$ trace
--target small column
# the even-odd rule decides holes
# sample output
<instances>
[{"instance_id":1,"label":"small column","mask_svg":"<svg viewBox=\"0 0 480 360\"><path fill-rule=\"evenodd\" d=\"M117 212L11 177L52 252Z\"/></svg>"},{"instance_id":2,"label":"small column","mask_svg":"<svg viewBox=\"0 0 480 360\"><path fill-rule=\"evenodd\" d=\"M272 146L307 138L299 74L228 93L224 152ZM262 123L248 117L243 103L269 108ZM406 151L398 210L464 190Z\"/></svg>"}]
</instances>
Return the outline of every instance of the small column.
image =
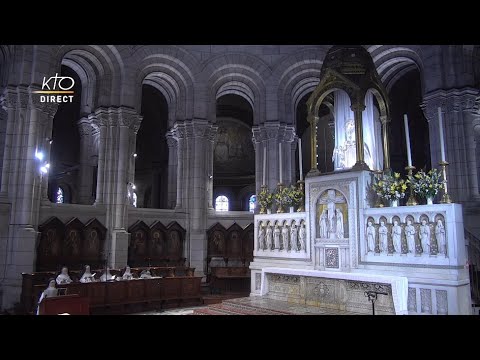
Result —
<instances>
[{"instance_id":1,"label":"small column","mask_svg":"<svg viewBox=\"0 0 480 360\"><path fill-rule=\"evenodd\" d=\"M355 131L356 148L357 160L355 164L351 169L357 171L365 170L369 170L368 166L364 160L364 151L363 128L362 113L365 109L365 105L358 103L351 105L351 109L354 113Z\"/></svg>"},{"instance_id":2,"label":"small column","mask_svg":"<svg viewBox=\"0 0 480 360\"><path fill-rule=\"evenodd\" d=\"M380 119L382 126L382 136L383 142L382 140L383 152L383 167L384 173L390 173L391 171L390 159L389 138L389 126L390 120L386 117L388 116L381 116Z\"/></svg>"},{"instance_id":3,"label":"small column","mask_svg":"<svg viewBox=\"0 0 480 360\"><path fill-rule=\"evenodd\" d=\"M183 178L184 170L184 155L186 144L185 138L186 132L184 123L177 122L174 127L174 136L177 141L177 165L176 188L177 193L176 198L176 204L175 209L179 210L183 208L183 200L184 176Z\"/></svg>"},{"instance_id":4,"label":"small column","mask_svg":"<svg viewBox=\"0 0 480 360\"><path fill-rule=\"evenodd\" d=\"M80 136L80 156L79 161L80 165L78 187L78 204L92 204L91 191L91 185L93 174L93 170L90 159L92 139L92 130L91 121L86 117L82 117L77 123Z\"/></svg>"},{"instance_id":5,"label":"small column","mask_svg":"<svg viewBox=\"0 0 480 360\"><path fill-rule=\"evenodd\" d=\"M311 169L307 175L309 177L319 175L320 173L317 166L317 156L318 158L317 149L317 129L319 118L318 116L313 115L309 115L307 119L307 120L310 124L311 144Z\"/></svg>"},{"instance_id":6,"label":"small column","mask_svg":"<svg viewBox=\"0 0 480 360\"><path fill-rule=\"evenodd\" d=\"M208 134L208 152L207 159L208 163L207 184L207 195L208 193L207 203L208 209L214 210L213 199L213 186L214 178L213 180L214 160L214 154L215 144L218 128L218 126L214 126L212 125Z\"/></svg>"},{"instance_id":7,"label":"small column","mask_svg":"<svg viewBox=\"0 0 480 360\"><path fill-rule=\"evenodd\" d=\"M174 209L176 205L177 187L177 180L176 182L177 174L178 159L177 150L177 140L175 137L173 129L166 132L166 136L169 153L168 154L168 194L167 207L170 209Z\"/></svg>"}]
</instances>

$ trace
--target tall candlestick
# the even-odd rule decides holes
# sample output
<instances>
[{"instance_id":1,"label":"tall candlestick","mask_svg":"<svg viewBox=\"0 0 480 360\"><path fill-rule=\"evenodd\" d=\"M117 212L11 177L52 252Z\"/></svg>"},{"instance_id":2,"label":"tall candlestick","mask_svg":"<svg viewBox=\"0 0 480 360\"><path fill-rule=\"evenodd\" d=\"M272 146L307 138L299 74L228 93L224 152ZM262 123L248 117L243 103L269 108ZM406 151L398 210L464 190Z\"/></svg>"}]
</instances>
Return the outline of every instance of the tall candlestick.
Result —
<instances>
[{"instance_id":1,"label":"tall candlestick","mask_svg":"<svg viewBox=\"0 0 480 360\"><path fill-rule=\"evenodd\" d=\"M264 145L263 158L263 181L262 185L266 185L266 145Z\"/></svg>"},{"instance_id":2,"label":"tall candlestick","mask_svg":"<svg viewBox=\"0 0 480 360\"><path fill-rule=\"evenodd\" d=\"M407 154L408 162L408 167L410 167L412 166L410 141L409 133L408 120L407 114L404 114L404 122L406 141Z\"/></svg>"},{"instance_id":3,"label":"tall candlestick","mask_svg":"<svg viewBox=\"0 0 480 360\"><path fill-rule=\"evenodd\" d=\"M299 165L300 179L302 182L303 178L303 169L302 158L303 160L302 153L302 144L300 136L298 139L298 146L299 152L298 150L299 158Z\"/></svg>"},{"instance_id":4,"label":"tall candlestick","mask_svg":"<svg viewBox=\"0 0 480 360\"><path fill-rule=\"evenodd\" d=\"M441 157L441 161L443 162L447 161L445 159L445 146L444 142L443 123L443 119L442 114L441 107L438 107L439 127L440 143Z\"/></svg>"},{"instance_id":5,"label":"tall candlestick","mask_svg":"<svg viewBox=\"0 0 480 360\"><path fill-rule=\"evenodd\" d=\"M282 181L282 150L281 143L279 143L279 182L281 185Z\"/></svg>"}]
</instances>

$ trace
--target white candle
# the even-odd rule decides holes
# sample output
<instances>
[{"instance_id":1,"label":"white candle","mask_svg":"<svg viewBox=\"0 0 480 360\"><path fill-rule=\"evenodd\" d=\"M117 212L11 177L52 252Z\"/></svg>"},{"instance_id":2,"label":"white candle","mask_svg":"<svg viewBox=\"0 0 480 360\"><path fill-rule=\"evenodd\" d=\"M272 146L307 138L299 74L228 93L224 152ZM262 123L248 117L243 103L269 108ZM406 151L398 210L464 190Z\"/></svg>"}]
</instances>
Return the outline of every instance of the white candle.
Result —
<instances>
[{"instance_id":1,"label":"white candle","mask_svg":"<svg viewBox=\"0 0 480 360\"><path fill-rule=\"evenodd\" d=\"M262 185L266 185L266 145L264 145L263 158L263 181Z\"/></svg>"},{"instance_id":2,"label":"white candle","mask_svg":"<svg viewBox=\"0 0 480 360\"><path fill-rule=\"evenodd\" d=\"M282 150L281 143L279 143L279 182L282 183Z\"/></svg>"},{"instance_id":3,"label":"white candle","mask_svg":"<svg viewBox=\"0 0 480 360\"><path fill-rule=\"evenodd\" d=\"M443 162L447 161L445 159L445 146L444 142L443 123L443 119L442 114L441 107L438 107L439 127L440 143L441 157L441 161Z\"/></svg>"},{"instance_id":4,"label":"white candle","mask_svg":"<svg viewBox=\"0 0 480 360\"><path fill-rule=\"evenodd\" d=\"M408 122L408 118L406 114L404 114L404 125L405 129L406 145L407 150L408 166L410 167L412 166L411 153L410 142L409 131Z\"/></svg>"},{"instance_id":5,"label":"white candle","mask_svg":"<svg viewBox=\"0 0 480 360\"><path fill-rule=\"evenodd\" d=\"M299 163L300 181L304 180L303 179L303 172L302 155L302 144L300 136L298 139L299 159Z\"/></svg>"}]
</instances>

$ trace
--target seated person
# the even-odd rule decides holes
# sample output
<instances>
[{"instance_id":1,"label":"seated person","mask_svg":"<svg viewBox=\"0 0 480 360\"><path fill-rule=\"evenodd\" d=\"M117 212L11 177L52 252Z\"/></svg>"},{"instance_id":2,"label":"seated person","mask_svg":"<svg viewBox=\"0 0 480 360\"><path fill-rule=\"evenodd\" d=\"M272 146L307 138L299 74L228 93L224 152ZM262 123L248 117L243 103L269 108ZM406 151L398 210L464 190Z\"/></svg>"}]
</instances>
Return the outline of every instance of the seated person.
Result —
<instances>
[{"instance_id":1,"label":"seated person","mask_svg":"<svg viewBox=\"0 0 480 360\"><path fill-rule=\"evenodd\" d=\"M85 271L81 278L80 277L80 282L83 283L95 282L95 277L94 279L95 273L93 275L90 270L90 266L88 265L85 266Z\"/></svg>"},{"instance_id":2,"label":"seated person","mask_svg":"<svg viewBox=\"0 0 480 360\"><path fill-rule=\"evenodd\" d=\"M141 271L140 278L143 279L148 279L152 278L152 277L151 273L149 269L148 269Z\"/></svg>"},{"instance_id":3,"label":"seated person","mask_svg":"<svg viewBox=\"0 0 480 360\"><path fill-rule=\"evenodd\" d=\"M125 280L130 280L134 278L132 273L131 272L131 268L127 265L124 273L122 277Z\"/></svg>"},{"instance_id":4,"label":"seated person","mask_svg":"<svg viewBox=\"0 0 480 360\"><path fill-rule=\"evenodd\" d=\"M110 273L110 268L107 268L105 273L100 276L100 281L104 282L106 281L115 280L115 276Z\"/></svg>"},{"instance_id":5,"label":"seated person","mask_svg":"<svg viewBox=\"0 0 480 360\"><path fill-rule=\"evenodd\" d=\"M43 300L44 299L48 297L53 297L58 296L58 290L56 287L56 281L53 279L51 279L48 284L48 286L42 293L39 299L37 309L37 313L35 314L39 315L39 306L40 304Z\"/></svg>"},{"instance_id":6,"label":"seated person","mask_svg":"<svg viewBox=\"0 0 480 360\"><path fill-rule=\"evenodd\" d=\"M69 275L68 273L68 269L67 267L63 267L60 274L58 275L56 279L56 283L60 285L61 284L68 284L72 282L72 280Z\"/></svg>"}]
</instances>

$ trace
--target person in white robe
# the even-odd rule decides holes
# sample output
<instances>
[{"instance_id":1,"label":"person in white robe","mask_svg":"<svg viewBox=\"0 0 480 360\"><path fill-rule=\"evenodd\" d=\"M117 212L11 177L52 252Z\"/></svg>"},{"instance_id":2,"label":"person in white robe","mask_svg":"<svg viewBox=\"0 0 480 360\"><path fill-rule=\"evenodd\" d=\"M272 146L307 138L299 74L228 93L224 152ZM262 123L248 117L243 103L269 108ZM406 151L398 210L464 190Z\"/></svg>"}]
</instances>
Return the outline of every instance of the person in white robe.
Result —
<instances>
[{"instance_id":1,"label":"person in white robe","mask_svg":"<svg viewBox=\"0 0 480 360\"><path fill-rule=\"evenodd\" d=\"M106 272L101 275L100 277L100 281L104 282L106 281L115 280L115 276L110 273L110 268L107 267Z\"/></svg>"},{"instance_id":2,"label":"person in white robe","mask_svg":"<svg viewBox=\"0 0 480 360\"><path fill-rule=\"evenodd\" d=\"M95 282L95 277L94 279L95 274L92 274L90 270L90 266L88 265L85 266L85 271L81 277L80 280L81 283L86 283Z\"/></svg>"},{"instance_id":3,"label":"person in white robe","mask_svg":"<svg viewBox=\"0 0 480 360\"><path fill-rule=\"evenodd\" d=\"M68 273L68 269L67 267L63 267L60 274L58 275L56 279L56 283L59 285L64 284L68 284L72 282L72 280L69 275Z\"/></svg>"},{"instance_id":4,"label":"person in white robe","mask_svg":"<svg viewBox=\"0 0 480 360\"><path fill-rule=\"evenodd\" d=\"M124 273L122 277L125 280L129 280L133 279L133 273L132 275L130 266L127 265Z\"/></svg>"},{"instance_id":5,"label":"person in white robe","mask_svg":"<svg viewBox=\"0 0 480 360\"><path fill-rule=\"evenodd\" d=\"M46 298L50 297L54 297L58 296L58 290L56 287L56 280L52 279L49 282L48 286L42 293L39 299L38 303L37 310L36 314L39 315L39 307L42 301Z\"/></svg>"}]
</instances>

